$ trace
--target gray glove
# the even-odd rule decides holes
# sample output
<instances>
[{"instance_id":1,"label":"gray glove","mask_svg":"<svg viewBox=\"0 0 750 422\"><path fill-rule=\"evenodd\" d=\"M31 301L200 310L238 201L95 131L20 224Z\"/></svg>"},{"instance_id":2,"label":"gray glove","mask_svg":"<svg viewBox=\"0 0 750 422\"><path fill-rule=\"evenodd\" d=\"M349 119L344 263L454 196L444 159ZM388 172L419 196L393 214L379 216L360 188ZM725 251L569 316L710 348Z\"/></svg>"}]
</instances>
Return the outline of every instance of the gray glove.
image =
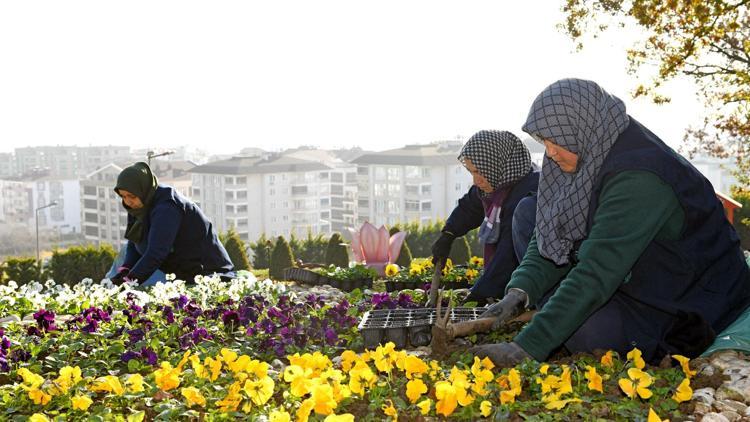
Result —
<instances>
[{"instance_id":1,"label":"gray glove","mask_svg":"<svg viewBox=\"0 0 750 422\"><path fill-rule=\"evenodd\" d=\"M479 318L491 317L495 317L496 320L491 329L496 330L502 325L506 323L522 313L525 308L528 297L526 293L520 289L512 288L507 293L500 301L491 305Z\"/></svg>"},{"instance_id":2,"label":"gray glove","mask_svg":"<svg viewBox=\"0 0 750 422\"><path fill-rule=\"evenodd\" d=\"M515 342L505 342L507 343L488 344L476 346L468 350L471 354L480 358L489 357L492 362L497 366L501 368L512 367L522 362L527 359L536 360Z\"/></svg>"}]
</instances>

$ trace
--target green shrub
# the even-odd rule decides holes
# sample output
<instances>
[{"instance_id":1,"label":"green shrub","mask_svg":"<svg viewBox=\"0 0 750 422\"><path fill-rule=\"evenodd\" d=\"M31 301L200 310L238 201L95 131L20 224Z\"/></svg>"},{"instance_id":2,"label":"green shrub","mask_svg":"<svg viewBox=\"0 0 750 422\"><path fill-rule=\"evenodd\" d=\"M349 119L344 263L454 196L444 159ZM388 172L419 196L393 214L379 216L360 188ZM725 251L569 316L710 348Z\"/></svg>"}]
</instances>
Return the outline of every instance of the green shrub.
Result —
<instances>
[{"instance_id":1,"label":"green shrub","mask_svg":"<svg viewBox=\"0 0 750 422\"><path fill-rule=\"evenodd\" d=\"M307 237L301 241L295 238L293 242L290 241L290 247L295 258L306 263L321 263L325 262L328 240L323 234L320 234L313 236L311 231L308 230Z\"/></svg>"},{"instance_id":2,"label":"green shrub","mask_svg":"<svg viewBox=\"0 0 750 422\"><path fill-rule=\"evenodd\" d=\"M742 204L742 208L735 210L734 217L734 226L740 236L742 248L746 250L750 250L750 190L732 187L731 195L733 199Z\"/></svg>"},{"instance_id":3,"label":"green shrub","mask_svg":"<svg viewBox=\"0 0 750 422\"><path fill-rule=\"evenodd\" d=\"M343 268L348 268L349 263L348 246L342 237L339 233L333 233L329 240L326 248L325 261L324 261L326 265L334 265Z\"/></svg>"},{"instance_id":4,"label":"green shrub","mask_svg":"<svg viewBox=\"0 0 750 422\"><path fill-rule=\"evenodd\" d=\"M403 268L404 267L408 268L410 265L413 257L410 248L408 244L408 240L409 234L407 234L406 238L405 238L400 250L399 255L395 263L396 264ZM402 230L398 224L390 228L389 233L391 236L396 233Z\"/></svg>"},{"instance_id":5,"label":"green shrub","mask_svg":"<svg viewBox=\"0 0 750 422\"><path fill-rule=\"evenodd\" d=\"M55 250L49 262L47 269L51 278L58 283L66 283L74 284L79 282L85 278L90 278L96 281L103 279L110 268L117 254L113 247L105 244L99 247L90 246L77 246L69 248L65 250Z\"/></svg>"},{"instance_id":6,"label":"green shrub","mask_svg":"<svg viewBox=\"0 0 750 422\"><path fill-rule=\"evenodd\" d=\"M247 270L251 269L249 260L247 254L247 248L244 242L233 228L231 228L222 236L222 242L234 266L234 270Z\"/></svg>"},{"instance_id":7,"label":"green shrub","mask_svg":"<svg viewBox=\"0 0 750 422\"><path fill-rule=\"evenodd\" d=\"M274 247L271 255L271 259L269 273L270 278L276 280L284 280L284 275L283 273L284 269L289 268L294 266L294 258L289 244L283 236L279 236Z\"/></svg>"},{"instance_id":8,"label":"green shrub","mask_svg":"<svg viewBox=\"0 0 750 422\"><path fill-rule=\"evenodd\" d=\"M37 263L35 258L31 257L14 257L6 260L3 267L6 277L8 281L13 280L20 286L39 279Z\"/></svg>"},{"instance_id":9,"label":"green shrub","mask_svg":"<svg viewBox=\"0 0 750 422\"><path fill-rule=\"evenodd\" d=\"M467 265L471 257L471 250L468 242L466 236L463 236L456 239L453 243L449 257L452 261L454 265Z\"/></svg>"},{"instance_id":10,"label":"green shrub","mask_svg":"<svg viewBox=\"0 0 750 422\"><path fill-rule=\"evenodd\" d=\"M266 237L263 232L255 243L250 243L250 248L253 253L253 267L256 269L268 269L270 265L271 252L273 248L273 242Z\"/></svg>"}]
</instances>

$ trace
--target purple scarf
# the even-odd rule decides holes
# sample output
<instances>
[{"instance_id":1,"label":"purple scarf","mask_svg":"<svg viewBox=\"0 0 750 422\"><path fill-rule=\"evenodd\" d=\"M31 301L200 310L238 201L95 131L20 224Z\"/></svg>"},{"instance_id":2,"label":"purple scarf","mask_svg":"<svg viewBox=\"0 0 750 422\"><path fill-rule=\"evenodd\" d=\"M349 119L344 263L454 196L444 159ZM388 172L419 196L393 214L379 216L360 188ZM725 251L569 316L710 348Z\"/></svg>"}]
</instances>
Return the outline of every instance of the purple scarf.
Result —
<instances>
[{"instance_id":1,"label":"purple scarf","mask_svg":"<svg viewBox=\"0 0 750 422\"><path fill-rule=\"evenodd\" d=\"M513 186L507 186L498 190L481 198L483 205L486 218L490 218L493 209L497 208L499 213L506 198ZM497 243L484 243L484 267L487 268L492 260L497 248Z\"/></svg>"}]
</instances>

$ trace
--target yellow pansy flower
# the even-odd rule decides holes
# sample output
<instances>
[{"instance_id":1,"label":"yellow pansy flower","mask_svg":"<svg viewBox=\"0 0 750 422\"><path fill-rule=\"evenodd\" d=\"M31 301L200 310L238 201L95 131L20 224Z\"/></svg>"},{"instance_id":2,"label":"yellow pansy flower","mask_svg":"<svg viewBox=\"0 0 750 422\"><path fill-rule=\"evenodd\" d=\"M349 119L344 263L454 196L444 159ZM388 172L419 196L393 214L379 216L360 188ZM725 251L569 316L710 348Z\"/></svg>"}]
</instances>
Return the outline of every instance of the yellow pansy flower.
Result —
<instances>
[{"instance_id":1,"label":"yellow pansy flower","mask_svg":"<svg viewBox=\"0 0 750 422\"><path fill-rule=\"evenodd\" d=\"M588 387L590 390L597 391L603 393L602 377L596 372L596 368L587 365L586 367L587 373L586 371L585 377L588 381Z\"/></svg>"},{"instance_id":2,"label":"yellow pansy flower","mask_svg":"<svg viewBox=\"0 0 750 422\"><path fill-rule=\"evenodd\" d=\"M694 376L697 372L698 371L692 370L690 369L689 364L690 359L684 356L680 355L672 355L673 358L679 361L680 364L683 371L687 378L690 378Z\"/></svg>"},{"instance_id":3,"label":"yellow pansy flower","mask_svg":"<svg viewBox=\"0 0 750 422\"><path fill-rule=\"evenodd\" d=\"M229 364L233 363L238 357L238 354L234 351L230 349L226 348L222 348L220 351L221 356L217 358L220 359L229 366Z\"/></svg>"},{"instance_id":4,"label":"yellow pansy flower","mask_svg":"<svg viewBox=\"0 0 750 422\"><path fill-rule=\"evenodd\" d=\"M489 417L492 411L492 405L490 401L485 400L481 402L480 407L480 414L484 417Z\"/></svg>"},{"instance_id":5,"label":"yellow pansy flower","mask_svg":"<svg viewBox=\"0 0 750 422\"><path fill-rule=\"evenodd\" d=\"M428 365L421 359L418 357L410 354L405 356L403 360L403 368L406 374L407 379L411 379L416 374L422 374L428 371L429 369Z\"/></svg>"},{"instance_id":6,"label":"yellow pansy flower","mask_svg":"<svg viewBox=\"0 0 750 422\"><path fill-rule=\"evenodd\" d=\"M474 376L475 382L484 382L482 383L490 382L494 379L494 375L491 370L494 366L490 360L491 367L487 367L482 360L475 356L474 361L471 367L471 372ZM489 360L486 357L485 360Z\"/></svg>"},{"instance_id":7,"label":"yellow pansy flower","mask_svg":"<svg viewBox=\"0 0 750 422\"><path fill-rule=\"evenodd\" d=\"M71 399L72 408L76 410L86 411L90 406L93 402L91 398L85 395L77 395L70 398Z\"/></svg>"},{"instance_id":8,"label":"yellow pansy flower","mask_svg":"<svg viewBox=\"0 0 750 422\"><path fill-rule=\"evenodd\" d=\"M349 373L350 378L349 383L349 387L352 393L362 396L365 394L365 389L371 387L376 382L377 378L369 366L364 365L364 367L352 369Z\"/></svg>"},{"instance_id":9,"label":"yellow pansy flower","mask_svg":"<svg viewBox=\"0 0 750 422\"><path fill-rule=\"evenodd\" d=\"M436 413L447 417L451 415L457 407L458 403L456 396L457 391L451 383L446 381L438 381L435 385L435 394L438 401L436 403Z\"/></svg>"},{"instance_id":10,"label":"yellow pansy flower","mask_svg":"<svg viewBox=\"0 0 750 422\"><path fill-rule=\"evenodd\" d=\"M559 410L563 409L566 405L572 402L581 402L581 399L577 398L568 398L570 399L554 400L550 401L544 406L548 409L553 410Z\"/></svg>"},{"instance_id":11,"label":"yellow pansy flower","mask_svg":"<svg viewBox=\"0 0 750 422\"><path fill-rule=\"evenodd\" d=\"M219 376L221 372L222 364L221 358L214 359L210 357L206 357L204 361L204 365L207 366L210 371L210 380L215 381Z\"/></svg>"},{"instance_id":12,"label":"yellow pansy flower","mask_svg":"<svg viewBox=\"0 0 750 422\"><path fill-rule=\"evenodd\" d=\"M648 412L647 422L669 422L669 420L667 419L662 420L656 413L652 408L649 408L649 414Z\"/></svg>"},{"instance_id":13,"label":"yellow pansy flower","mask_svg":"<svg viewBox=\"0 0 750 422\"><path fill-rule=\"evenodd\" d=\"M55 384L60 388L63 394L67 392L69 388L70 388L82 380L80 367L66 366L60 369L58 378L55 380Z\"/></svg>"},{"instance_id":14,"label":"yellow pansy flower","mask_svg":"<svg viewBox=\"0 0 750 422\"><path fill-rule=\"evenodd\" d=\"M393 418L394 422L398 422L398 413L393 404L392 400L388 399L387 402L389 404L383 404L381 408L386 416L389 416Z\"/></svg>"},{"instance_id":15,"label":"yellow pansy flower","mask_svg":"<svg viewBox=\"0 0 750 422\"><path fill-rule=\"evenodd\" d=\"M393 277L399 273L399 269L398 265L392 263L385 266L385 275L388 277Z\"/></svg>"},{"instance_id":16,"label":"yellow pansy flower","mask_svg":"<svg viewBox=\"0 0 750 422\"><path fill-rule=\"evenodd\" d=\"M221 400L215 403L221 412L226 412L235 411L238 407L242 399L239 393L242 387L239 382L234 382L229 388L226 396Z\"/></svg>"},{"instance_id":17,"label":"yellow pansy flower","mask_svg":"<svg viewBox=\"0 0 750 422\"><path fill-rule=\"evenodd\" d=\"M628 375L629 379L621 378L618 383L623 392L627 395L632 398L639 396L643 399L647 399L651 397L653 393L648 388L652 382L652 378L648 373L644 372L637 368L630 368L628 371Z\"/></svg>"},{"instance_id":18,"label":"yellow pansy flower","mask_svg":"<svg viewBox=\"0 0 750 422\"><path fill-rule=\"evenodd\" d=\"M480 257L474 256L473 255L470 259L470 265L478 267L483 267L484 263L484 259Z\"/></svg>"},{"instance_id":19,"label":"yellow pansy flower","mask_svg":"<svg viewBox=\"0 0 750 422\"><path fill-rule=\"evenodd\" d=\"M250 356L245 355L241 355L235 360L227 362L227 366L233 373L237 373L245 370L249 364L251 360Z\"/></svg>"},{"instance_id":20,"label":"yellow pansy flower","mask_svg":"<svg viewBox=\"0 0 750 422\"><path fill-rule=\"evenodd\" d=\"M424 269L421 265L414 263L413 262L410 266L409 273L410 276L418 276L423 274L424 270Z\"/></svg>"},{"instance_id":21,"label":"yellow pansy flower","mask_svg":"<svg viewBox=\"0 0 750 422\"><path fill-rule=\"evenodd\" d=\"M17 374L21 376L26 384L30 387L35 388L41 386L44 382L44 378L39 375L33 373L26 368L21 368L17 370Z\"/></svg>"},{"instance_id":22,"label":"yellow pansy flower","mask_svg":"<svg viewBox=\"0 0 750 422\"><path fill-rule=\"evenodd\" d=\"M298 409L296 413L297 418L297 422L307 422L310 414L315 406L315 402L310 398L303 401Z\"/></svg>"},{"instance_id":23,"label":"yellow pansy flower","mask_svg":"<svg viewBox=\"0 0 750 422\"><path fill-rule=\"evenodd\" d=\"M270 377L267 376L255 381L247 380L244 385L244 390L253 403L259 406L265 404L270 399L273 394L275 383Z\"/></svg>"},{"instance_id":24,"label":"yellow pansy flower","mask_svg":"<svg viewBox=\"0 0 750 422\"><path fill-rule=\"evenodd\" d=\"M350 414L351 413L348 413L339 415L332 414L327 416L324 420L324 422L354 422L354 415Z\"/></svg>"},{"instance_id":25,"label":"yellow pansy flower","mask_svg":"<svg viewBox=\"0 0 750 422\"><path fill-rule=\"evenodd\" d=\"M160 390L167 391L178 387L181 381L179 377L181 371L177 368L173 368L168 361L161 362L161 368L155 371L154 374L155 381Z\"/></svg>"},{"instance_id":26,"label":"yellow pansy flower","mask_svg":"<svg viewBox=\"0 0 750 422\"><path fill-rule=\"evenodd\" d=\"M340 354L341 362L341 367L344 372L348 373L352 367L355 362L359 359L358 355L352 350L346 350Z\"/></svg>"},{"instance_id":27,"label":"yellow pansy flower","mask_svg":"<svg viewBox=\"0 0 750 422\"><path fill-rule=\"evenodd\" d=\"M40 405L46 405L50 401L52 397L48 394L41 390L37 388L31 388L28 392L29 397L35 404Z\"/></svg>"},{"instance_id":28,"label":"yellow pansy flower","mask_svg":"<svg viewBox=\"0 0 750 422\"><path fill-rule=\"evenodd\" d=\"M187 387L180 390L182 395L186 400L187 407L190 407L195 404L202 407L206 406L206 400L200 391L200 390L194 387Z\"/></svg>"},{"instance_id":29,"label":"yellow pansy flower","mask_svg":"<svg viewBox=\"0 0 750 422\"><path fill-rule=\"evenodd\" d=\"M310 378L312 374L312 370L303 368L297 365L290 365L285 368L283 378L285 382L290 383L290 390L292 394L298 397L302 397L308 394L309 390L312 386L312 382Z\"/></svg>"},{"instance_id":30,"label":"yellow pansy flower","mask_svg":"<svg viewBox=\"0 0 750 422\"><path fill-rule=\"evenodd\" d=\"M539 370L541 374L546 375L547 375L549 369L549 365L548 364L544 364L542 365L541 365Z\"/></svg>"},{"instance_id":31,"label":"yellow pansy flower","mask_svg":"<svg viewBox=\"0 0 750 422\"><path fill-rule=\"evenodd\" d=\"M332 414L338 404L334 398L333 388L327 384L320 384L322 385L317 385L312 388L311 395L314 405L313 409L317 414L326 415Z\"/></svg>"},{"instance_id":32,"label":"yellow pansy flower","mask_svg":"<svg viewBox=\"0 0 750 422\"><path fill-rule=\"evenodd\" d=\"M642 369L645 367L645 363L643 359L642 358L642 353L639 349L635 348L634 347L627 355L627 359L632 361L634 365L637 369Z\"/></svg>"},{"instance_id":33,"label":"yellow pansy flower","mask_svg":"<svg viewBox=\"0 0 750 422\"><path fill-rule=\"evenodd\" d=\"M428 388L424 382L420 379L413 379L408 382L406 386L406 395L411 403L415 403L422 395L428 391Z\"/></svg>"},{"instance_id":34,"label":"yellow pansy flower","mask_svg":"<svg viewBox=\"0 0 750 422\"><path fill-rule=\"evenodd\" d=\"M421 401L421 402L417 403L417 407L419 408L422 415L426 415L430 412L432 400L428 398L425 398L427 399Z\"/></svg>"},{"instance_id":35,"label":"yellow pansy flower","mask_svg":"<svg viewBox=\"0 0 750 422\"><path fill-rule=\"evenodd\" d=\"M473 280L479 273L478 271L472 268L467 268L465 274L467 279L469 280Z\"/></svg>"},{"instance_id":36,"label":"yellow pansy flower","mask_svg":"<svg viewBox=\"0 0 750 422\"><path fill-rule=\"evenodd\" d=\"M28 422L48 422L51 420L43 414L37 413L36 413L29 417Z\"/></svg>"},{"instance_id":37,"label":"yellow pansy flower","mask_svg":"<svg viewBox=\"0 0 750 422\"><path fill-rule=\"evenodd\" d=\"M289 413L284 410L274 410L268 415L269 419L269 422L291 422L291 417Z\"/></svg>"},{"instance_id":38,"label":"yellow pansy flower","mask_svg":"<svg viewBox=\"0 0 750 422\"><path fill-rule=\"evenodd\" d=\"M141 374L131 374L124 383L128 386L128 390L133 393L136 393L144 391L144 380Z\"/></svg>"},{"instance_id":39,"label":"yellow pansy flower","mask_svg":"<svg viewBox=\"0 0 750 422\"><path fill-rule=\"evenodd\" d=\"M691 400L693 395L693 391L690 385L690 378L686 377L678 386L675 392L672 397L677 403Z\"/></svg>"},{"instance_id":40,"label":"yellow pansy flower","mask_svg":"<svg viewBox=\"0 0 750 422\"><path fill-rule=\"evenodd\" d=\"M117 377L110 375L98 378L95 382L90 388L91 391L96 392L108 392L113 393L117 395L121 395L124 393L124 389Z\"/></svg>"},{"instance_id":41,"label":"yellow pansy flower","mask_svg":"<svg viewBox=\"0 0 750 422\"><path fill-rule=\"evenodd\" d=\"M601 357L600 362L602 366L609 368L613 367L614 364L613 355L614 352L611 350L609 350Z\"/></svg>"}]
</instances>

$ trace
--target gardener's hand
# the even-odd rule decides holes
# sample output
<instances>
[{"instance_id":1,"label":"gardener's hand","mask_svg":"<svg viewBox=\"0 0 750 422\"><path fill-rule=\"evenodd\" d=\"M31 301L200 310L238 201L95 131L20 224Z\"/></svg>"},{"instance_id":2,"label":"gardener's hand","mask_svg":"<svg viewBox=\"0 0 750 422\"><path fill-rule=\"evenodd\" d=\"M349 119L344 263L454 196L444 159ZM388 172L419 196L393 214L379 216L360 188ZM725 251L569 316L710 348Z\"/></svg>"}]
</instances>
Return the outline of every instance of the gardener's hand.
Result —
<instances>
[{"instance_id":1,"label":"gardener's hand","mask_svg":"<svg viewBox=\"0 0 750 422\"><path fill-rule=\"evenodd\" d=\"M468 352L480 358L488 357L497 367L512 367L522 362L526 359L536 360L515 342L504 342L506 343L488 344L472 347Z\"/></svg>"},{"instance_id":2,"label":"gardener's hand","mask_svg":"<svg viewBox=\"0 0 750 422\"><path fill-rule=\"evenodd\" d=\"M126 267L121 267L119 268L118 269L118 273L114 276L110 278L110 280L114 285L118 286L124 283L124 282L128 282L131 281L129 277L128 276L130 272L130 269Z\"/></svg>"},{"instance_id":3,"label":"gardener's hand","mask_svg":"<svg viewBox=\"0 0 750 422\"><path fill-rule=\"evenodd\" d=\"M433 257L433 263L437 264L439 262L445 263L450 254L452 244L456 236L447 231L443 231L440 236L433 244L431 250Z\"/></svg>"},{"instance_id":4,"label":"gardener's hand","mask_svg":"<svg viewBox=\"0 0 750 422\"><path fill-rule=\"evenodd\" d=\"M491 329L496 330L501 326L516 317L525 309L528 298L526 293L522 290L514 288L511 288L505 296L498 302L490 306L479 318L491 317L495 317L496 320Z\"/></svg>"}]
</instances>

